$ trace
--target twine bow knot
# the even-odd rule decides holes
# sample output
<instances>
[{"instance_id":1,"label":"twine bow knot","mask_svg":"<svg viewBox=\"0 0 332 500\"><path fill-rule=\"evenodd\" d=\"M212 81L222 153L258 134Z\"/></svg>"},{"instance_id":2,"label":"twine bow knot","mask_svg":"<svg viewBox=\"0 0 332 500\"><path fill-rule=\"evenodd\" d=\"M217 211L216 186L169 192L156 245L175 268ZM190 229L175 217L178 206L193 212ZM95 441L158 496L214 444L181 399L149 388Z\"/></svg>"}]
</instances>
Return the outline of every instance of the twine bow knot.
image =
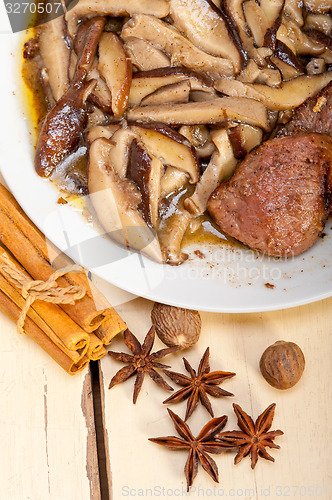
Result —
<instances>
[{"instance_id":1,"label":"twine bow knot","mask_svg":"<svg viewBox=\"0 0 332 500\"><path fill-rule=\"evenodd\" d=\"M14 286L20 289L22 297L26 300L22 309L17 324L17 329L20 334L24 334L24 323L29 309L35 300L39 300L55 304L67 304L74 305L76 301L84 297L86 290L83 286L75 285L70 285L66 287L62 287L57 283L57 279L68 273L81 272L83 271L82 267L76 264L67 266L56 271L49 277L47 281L37 280L32 280L16 267L8 255L4 254L1 258L0 266L1 272Z\"/></svg>"}]
</instances>

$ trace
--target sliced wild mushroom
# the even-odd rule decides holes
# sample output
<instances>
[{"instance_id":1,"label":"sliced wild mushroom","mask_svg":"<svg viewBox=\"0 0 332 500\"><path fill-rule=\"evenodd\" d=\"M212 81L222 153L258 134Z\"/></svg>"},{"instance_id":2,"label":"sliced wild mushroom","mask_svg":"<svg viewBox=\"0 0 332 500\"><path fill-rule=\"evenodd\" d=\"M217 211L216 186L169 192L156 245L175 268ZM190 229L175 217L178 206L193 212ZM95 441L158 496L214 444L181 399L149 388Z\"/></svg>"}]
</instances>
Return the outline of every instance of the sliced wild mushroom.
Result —
<instances>
[{"instance_id":1,"label":"sliced wild mushroom","mask_svg":"<svg viewBox=\"0 0 332 500\"><path fill-rule=\"evenodd\" d=\"M127 170L127 177L132 180L139 189L141 193L142 197L138 207L147 223L155 228L157 224L159 212L159 206L161 189L160 185L161 177L163 170L163 166L158 158L148 153L144 147L135 139L131 143L130 147L129 160Z\"/></svg>"},{"instance_id":2,"label":"sliced wild mushroom","mask_svg":"<svg viewBox=\"0 0 332 500\"><path fill-rule=\"evenodd\" d=\"M230 36L228 29L219 9L208 0L170 0L170 15L176 28L186 36L197 47L210 54L218 57L229 58L232 62L236 74L241 70L241 55L237 47Z\"/></svg>"},{"instance_id":3,"label":"sliced wild mushroom","mask_svg":"<svg viewBox=\"0 0 332 500\"><path fill-rule=\"evenodd\" d=\"M197 153L200 158L205 158L210 157L215 150L215 147L210 135L209 131L207 127L203 125L184 125L179 129L179 133L188 139L189 141L194 147Z\"/></svg>"},{"instance_id":4,"label":"sliced wild mushroom","mask_svg":"<svg viewBox=\"0 0 332 500\"><path fill-rule=\"evenodd\" d=\"M280 13L283 8L285 0L261 0L260 2L260 6L263 10L270 27L274 24Z\"/></svg>"},{"instance_id":5,"label":"sliced wild mushroom","mask_svg":"<svg viewBox=\"0 0 332 500\"><path fill-rule=\"evenodd\" d=\"M188 103L189 99L191 88L189 79L181 81L167 85L158 89L149 95L144 98L141 103L142 106L147 105L154 105L166 103Z\"/></svg>"},{"instance_id":6,"label":"sliced wild mushroom","mask_svg":"<svg viewBox=\"0 0 332 500\"><path fill-rule=\"evenodd\" d=\"M281 76L279 71L275 69L265 67L261 68L251 59L245 68L238 77L238 81L245 83L253 83L257 82L260 83L264 83L271 86L279 86L281 83Z\"/></svg>"},{"instance_id":7,"label":"sliced wild mushroom","mask_svg":"<svg viewBox=\"0 0 332 500\"><path fill-rule=\"evenodd\" d=\"M144 40L137 38L133 37L129 37L124 44L126 52L127 52L132 62L132 64L142 71L147 71L159 68L170 67L170 59L163 52Z\"/></svg>"},{"instance_id":8,"label":"sliced wild mushroom","mask_svg":"<svg viewBox=\"0 0 332 500\"><path fill-rule=\"evenodd\" d=\"M138 139L138 136L129 128L121 128L115 132L112 136L112 143L114 147L110 150L109 157L114 169L119 177L124 179L127 175L127 171L130 158L130 150L133 140Z\"/></svg>"},{"instance_id":9,"label":"sliced wild mushroom","mask_svg":"<svg viewBox=\"0 0 332 500\"><path fill-rule=\"evenodd\" d=\"M70 50L65 37L65 26L63 16L56 18L40 27L39 44L40 54L47 71L48 79L54 99L58 101L68 89L69 85L69 72Z\"/></svg>"},{"instance_id":10,"label":"sliced wild mushroom","mask_svg":"<svg viewBox=\"0 0 332 500\"><path fill-rule=\"evenodd\" d=\"M199 215L205 212L208 200L213 191L217 188L220 182L228 178L234 171L237 164L237 160L234 156L232 145L228 136L227 130L223 129L211 131L212 139L217 149L213 154L207 167L204 171L199 182L197 184L193 195L184 200L184 206L189 212L195 215Z\"/></svg>"},{"instance_id":11,"label":"sliced wild mushroom","mask_svg":"<svg viewBox=\"0 0 332 500\"><path fill-rule=\"evenodd\" d=\"M300 60L290 48L280 40L276 40L275 48L273 53L274 57L287 64L302 73L304 73L304 66Z\"/></svg>"},{"instance_id":12,"label":"sliced wild mushroom","mask_svg":"<svg viewBox=\"0 0 332 500\"><path fill-rule=\"evenodd\" d=\"M324 73L326 70L326 64L324 59L317 58L313 58L307 65L306 67L306 71L308 75L315 75Z\"/></svg>"},{"instance_id":13,"label":"sliced wild mushroom","mask_svg":"<svg viewBox=\"0 0 332 500\"><path fill-rule=\"evenodd\" d=\"M193 147L185 144L186 139L167 127L162 125L158 126L155 124L147 128L146 126L131 126L131 130L138 135L139 135L147 150L153 155L160 159L163 164L175 167L190 175L190 183L196 183L199 178L199 164L197 156Z\"/></svg>"},{"instance_id":14,"label":"sliced wild mushroom","mask_svg":"<svg viewBox=\"0 0 332 500\"><path fill-rule=\"evenodd\" d=\"M121 118L127 108L132 75L132 70L131 63L124 50L121 40L116 34L109 32L104 32L100 38L99 47L99 58L98 69L105 80L112 96L112 108L115 118Z\"/></svg>"},{"instance_id":15,"label":"sliced wild mushroom","mask_svg":"<svg viewBox=\"0 0 332 500\"><path fill-rule=\"evenodd\" d=\"M113 114L112 105L112 97L108 87L104 80L101 77L99 72L97 68L97 61L96 63L96 67L93 67L89 72L87 76L87 81L96 80L96 85L93 91L88 98L89 102L90 102L108 114Z\"/></svg>"},{"instance_id":16,"label":"sliced wild mushroom","mask_svg":"<svg viewBox=\"0 0 332 500\"><path fill-rule=\"evenodd\" d=\"M182 65L199 73L210 78L215 79L219 76L234 76L234 70L232 62L228 59L213 56L206 53L199 49L191 42L183 36L172 26L152 16L142 14L136 15L124 25L121 36L125 40L129 37L134 37L143 39L151 43L159 49L165 52L171 59L172 65Z\"/></svg>"},{"instance_id":17,"label":"sliced wild mushroom","mask_svg":"<svg viewBox=\"0 0 332 500\"><path fill-rule=\"evenodd\" d=\"M312 12L321 14L328 13L331 11L331 0L304 0L303 2L304 6L307 10Z\"/></svg>"},{"instance_id":18,"label":"sliced wild mushroom","mask_svg":"<svg viewBox=\"0 0 332 500\"><path fill-rule=\"evenodd\" d=\"M170 67L166 68L158 68L154 70L133 73L133 77L129 97L129 106L139 105L144 98L162 87L185 80L190 80L191 91L200 91L205 94L208 94L215 97L216 93L210 81L206 80L199 75L183 68L175 67Z\"/></svg>"},{"instance_id":19,"label":"sliced wild mushroom","mask_svg":"<svg viewBox=\"0 0 332 500\"><path fill-rule=\"evenodd\" d=\"M50 176L56 166L74 151L78 147L81 135L87 123L87 113L84 106L86 99L93 89L96 82L92 81L84 84L79 88L70 87L66 93L61 98L53 109L47 114L40 133L36 147L35 162L35 169L40 176L46 177Z\"/></svg>"},{"instance_id":20,"label":"sliced wild mushroom","mask_svg":"<svg viewBox=\"0 0 332 500\"><path fill-rule=\"evenodd\" d=\"M189 176L184 172L174 167L168 166L164 174L161 179L161 191L160 195L161 199L162 199L184 187L189 180Z\"/></svg>"},{"instance_id":21,"label":"sliced wild mushroom","mask_svg":"<svg viewBox=\"0 0 332 500\"><path fill-rule=\"evenodd\" d=\"M228 136L233 148L235 159L243 159L246 155L248 153L262 142L263 134L262 130L259 128L244 124L240 124L233 127L228 130Z\"/></svg>"},{"instance_id":22,"label":"sliced wild mushroom","mask_svg":"<svg viewBox=\"0 0 332 500\"><path fill-rule=\"evenodd\" d=\"M72 84L79 85L84 81L92 67L97 50L99 40L103 31L105 23L105 18L99 16L83 22L79 25L74 41L74 48L77 55L77 59L75 73L73 79Z\"/></svg>"},{"instance_id":23,"label":"sliced wild mushroom","mask_svg":"<svg viewBox=\"0 0 332 500\"><path fill-rule=\"evenodd\" d=\"M262 103L253 99L241 98L222 97L211 100L200 102L190 102L186 104L164 104L156 106L141 106L130 109L127 114L127 120L141 122L163 122L170 125L182 125L211 124L222 124L230 122L242 122L259 126L265 130L269 130L266 108ZM231 84L237 83L244 85L239 82L228 80Z\"/></svg>"},{"instance_id":24,"label":"sliced wild mushroom","mask_svg":"<svg viewBox=\"0 0 332 500\"><path fill-rule=\"evenodd\" d=\"M245 84L235 80L221 79L215 83L215 88L222 93L232 96L245 96L259 101L272 110L284 110L297 107L301 104L308 98L316 94L332 80L332 71L321 75L309 76L300 76L289 81L284 82L279 88L270 87L265 85L257 84Z\"/></svg>"},{"instance_id":25,"label":"sliced wild mushroom","mask_svg":"<svg viewBox=\"0 0 332 500\"><path fill-rule=\"evenodd\" d=\"M255 43L257 47L261 47L264 45L264 41L265 35L269 27L268 19L266 17L264 10L253 0L248 0L243 3L243 9L247 25L254 39Z\"/></svg>"},{"instance_id":26,"label":"sliced wild mushroom","mask_svg":"<svg viewBox=\"0 0 332 500\"><path fill-rule=\"evenodd\" d=\"M271 56L270 60L273 65L278 68L281 73L283 81L290 80L299 76L304 73L305 69L304 67L302 71L299 71L301 70L295 68L291 65L274 56Z\"/></svg>"},{"instance_id":27,"label":"sliced wild mushroom","mask_svg":"<svg viewBox=\"0 0 332 500\"><path fill-rule=\"evenodd\" d=\"M87 129L85 133L85 139L90 146L92 142L97 139L101 138L110 139L116 131L120 129L121 127L120 125L116 124L110 124L106 125L97 125Z\"/></svg>"},{"instance_id":28,"label":"sliced wild mushroom","mask_svg":"<svg viewBox=\"0 0 332 500\"><path fill-rule=\"evenodd\" d=\"M92 105L88 106L93 109L92 110L92 111L89 109L87 124L87 128L90 128L98 125L102 123L106 123L107 121L107 117L103 111L97 107Z\"/></svg>"},{"instance_id":29,"label":"sliced wild mushroom","mask_svg":"<svg viewBox=\"0 0 332 500\"><path fill-rule=\"evenodd\" d=\"M44 97L47 104L48 109L52 109L56 104L56 100L55 100L50 86L48 73L46 68L42 67L39 72L40 80L41 85L44 93Z\"/></svg>"},{"instance_id":30,"label":"sliced wild mushroom","mask_svg":"<svg viewBox=\"0 0 332 500\"><path fill-rule=\"evenodd\" d=\"M143 13L152 15L158 18L163 18L167 16L169 12L168 0L126 0L126 3L122 0L79 0L74 6L67 11L66 16L68 31L71 36L74 35L79 18L92 17L97 15L118 17L123 16L121 17L131 16L135 14Z\"/></svg>"},{"instance_id":31,"label":"sliced wild mushroom","mask_svg":"<svg viewBox=\"0 0 332 500\"><path fill-rule=\"evenodd\" d=\"M267 65L264 59L255 46L253 38L249 35L247 25L243 10L243 0L222 0L221 4L222 10L227 10L230 20L232 20L235 29L238 31L242 46L247 58L252 58L258 64L262 66Z\"/></svg>"},{"instance_id":32,"label":"sliced wild mushroom","mask_svg":"<svg viewBox=\"0 0 332 500\"><path fill-rule=\"evenodd\" d=\"M98 218L110 238L128 248L140 251L161 263L162 259L159 243L153 230L147 225L137 207L141 201L141 194L136 186L129 180L119 178L114 167L109 158L111 149L114 147L111 142L103 138L97 140L92 143L89 154L88 173L88 183L90 198Z\"/></svg>"},{"instance_id":33,"label":"sliced wild mushroom","mask_svg":"<svg viewBox=\"0 0 332 500\"><path fill-rule=\"evenodd\" d=\"M181 251L181 244L185 233L190 223L192 216L187 210L180 208L174 210L173 203L169 208L170 215L167 214L161 221L158 232L158 236L164 261L170 265L180 265L188 258L187 254Z\"/></svg>"},{"instance_id":34,"label":"sliced wild mushroom","mask_svg":"<svg viewBox=\"0 0 332 500\"><path fill-rule=\"evenodd\" d=\"M324 45L309 38L293 20L284 18L284 19L277 33L277 38L291 49L292 52L298 55L311 55L316 56L321 54L325 49Z\"/></svg>"},{"instance_id":35,"label":"sliced wild mushroom","mask_svg":"<svg viewBox=\"0 0 332 500\"><path fill-rule=\"evenodd\" d=\"M315 30L320 31L326 35L330 36L332 32L332 18L330 15L322 14L318 14L308 13L308 15L306 16L304 28L306 30Z\"/></svg>"}]
</instances>

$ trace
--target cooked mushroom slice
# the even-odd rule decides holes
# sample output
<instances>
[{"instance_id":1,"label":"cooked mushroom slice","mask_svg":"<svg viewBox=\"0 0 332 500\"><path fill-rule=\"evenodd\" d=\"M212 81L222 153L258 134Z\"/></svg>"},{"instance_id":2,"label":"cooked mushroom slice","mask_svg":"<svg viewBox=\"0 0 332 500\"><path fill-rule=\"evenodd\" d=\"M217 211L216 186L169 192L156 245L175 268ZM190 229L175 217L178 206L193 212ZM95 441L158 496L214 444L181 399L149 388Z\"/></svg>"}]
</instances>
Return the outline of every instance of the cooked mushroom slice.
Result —
<instances>
[{"instance_id":1,"label":"cooked mushroom slice","mask_svg":"<svg viewBox=\"0 0 332 500\"><path fill-rule=\"evenodd\" d=\"M115 132L112 136L112 143L114 147L110 150L109 157L114 169L120 178L126 178L127 172L130 156L130 148L132 143L134 139L138 139L138 136L129 128L121 128Z\"/></svg>"},{"instance_id":2,"label":"cooked mushroom slice","mask_svg":"<svg viewBox=\"0 0 332 500\"><path fill-rule=\"evenodd\" d=\"M112 239L128 248L139 250L161 263L162 259L159 243L152 229L148 227L137 207L141 201L141 195L138 189L133 183L128 180L119 178L109 158L109 154L113 146L110 142L105 139L97 139L91 146L89 155L88 172L88 184L91 201L100 222L108 234Z\"/></svg>"},{"instance_id":3,"label":"cooked mushroom slice","mask_svg":"<svg viewBox=\"0 0 332 500\"><path fill-rule=\"evenodd\" d=\"M329 83L332 79L332 71L321 75L309 76L300 76L289 81L284 82L279 88L275 88L259 84L245 84L235 80L221 79L215 83L215 88L222 93L232 96L244 96L259 100L271 110L283 110L296 107L303 103L309 97L313 96Z\"/></svg>"},{"instance_id":4,"label":"cooked mushroom slice","mask_svg":"<svg viewBox=\"0 0 332 500\"><path fill-rule=\"evenodd\" d=\"M207 127L203 125L195 125L187 126L189 125L184 125L179 129L179 133L188 139L189 141L194 147L197 153L200 158L205 158L210 157L215 150L215 147L210 135L209 131Z\"/></svg>"},{"instance_id":5,"label":"cooked mushroom slice","mask_svg":"<svg viewBox=\"0 0 332 500\"><path fill-rule=\"evenodd\" d=\"M260 6L263 10L270 27L271 27L279 16L280 13L284 5L284 0L273 0L275 1L267 0L261 0L260 2Z\"/></svg>"},{"instance_id":6,"label":"cooked mushroom slice","mask_svg":"<svg viewBox=\"0 0 332 500\"><path fill-rule=\"evenodd\" d=\"M142 100L141 105L153 105L167 103L188 103L189 99L191 88L189 79L170 84L165 86L158 89L151 94L146 97Z\"/></svg>"},{"instance_id":7,"label":"cooked mushroom slice","mask_svg":"<svg viewBox=\"0 0 332 500\"><path fill-rule=\"evenodd\" d=\"M300 70L289 64L274 56L271 56L270 60L274 66L278 68L281 73L283 81L290 80L299 76L305 72L305 67L301 70ZM252 82L247 82L250 83Z\"/></svg>"},{"instance_id":8,"label":"cooked mushroom slice","mask_svg":"<svg viewBox=\"0 0 332 500\"><path fill-rule=\"evenodd\" d=\"M154 70L133 73L133 77L129 97L129 106L134 106L140 104L143 99L154 92L161 87L189 79L191 88L191 91L201 91L201 92L215 97L216 93L212 85L212 82L204 79L199 75L183 68L173 67L169 67L167 68L158 68Z\"/></svg>"},{"instance_id":9,"label":"cooked mushroom slice","mask_svg":"<svg viewBox=\"0 0 332 500\"><path fill-rule=\"evenodd\" d=\"M85 17L92 17L96 15L111 16L117 17L122 16L131 16L140 13L150 14L159 18L163 18L167 16L169 12L168 0L126 0L126 3L122 0L79 0L76 5L75 5L67 11L66 16L69 34L73 36L79 19Z\"/></svg>"},{"instance_id":10,"label":"cooked mushroom slice","mask_svg":"<svg viewBox=\"0 0 332 500\"><path fill-rule=\"evenodd\" d=\"M42 67L39 72L40 80L41 85L44 93L44 97L47 104L48 109L49 109L53 108L56 104L56 100L55 100L50 86L48 73L45 67Z\"/></svg>"},{"instance_id":11,"label":"cooked mushroom slice","mask_svg":"<svg viewBox=\"0 0 332 500\"><path fill-rule=\"evenodd\" d=\"M324 59L316 58L314 58L307 64L306 69L308 75L315 75L324 73L326 69L326 64Z\"/></svg>"},{"instance_id":12,"label":"cooked mushroom slice","mask_svg":"<svg viewBox=\"0 0 332 500\"><path fill-rule=\"evenodd\" d=\"M87 114L84 105L96 82L92 81L86 83L80 87L69 88L56 105L47 115L41 130L37 144L35 158L35 169L40 176L46 177L50 176L55 167L78 147L81 135L87 123Z\"/></svg>"},{"instance_id":13,"label":"cooked mushroom slice","mask_svg":"<svg viewBox=\"0 0 332 500\"><path fill-rule=\"evenodd\" d=\"M305 30L311 30L311 29L320 31L325 34L325 35L330 36L332 32L332 18L330 15L322 14L316 14L308 13L305 20L305 27L304 25Z\"/></svg>"},{"instance_id":14,"label":"cooked mushroom slice","mask_svg":"<svg viewBox=\"0 0 332 500\"><path fill-rule=\"evenodd\" d=\"M309 11L320 14L329 13L331 9L331 0L304 0L304 7Z\"/></svg>"},{"instance_id":15,"label":"cooked mushroom slice","mask_svg":"<svg viewBox=\"0 0 332 500\"><path fill-rule=\"evenodd\" d=\"M91 105L88 107L92 107L92 111L91 113L89 108L89 110L87 124L87 128L90 128L101 124L102 123L106 123L108 119L107 118L107 117L102 110L95 106Z\"/></svg>"},{"instance_id":16,"label":"cooked mushroom slice","mask_svg":"<svg viewBox=\"0 0 332 500\"><path fill-rule=\"evenodd\" d=\"M161 191L160 196L162 200L164 198L172 193L174 193L183 187L189 180L189 176L184 172L174 167L168 166L165 172L161 179Z\"/></svg>"},{"instance_id":17,"label":"cooked mushroom slice","mask_svg":"<svg viewBox=\"0 0 332 500\"><path fill-rule=\"evenodd\" d=\"M255 41L256 47L262 47L264 43L264 39L266 32L269 28L269 24L264 11L254 0L249 0L243 3L243 9L247 25Z\"/></svg>"},{"instance_id":18,"label":"cooked mushroom slice","mask_svg":"<svg viewBox=\"0 0 332 500\"><path fill-rule=\"evenodd\" d=\"M320 55L325 49L324 45L309 38L293 20L284 18L283 22L280 27L277 34L277 38L291 49L292 52L298 55Z\"/></svg>"},{"instance_id":19,"label":"cooked mushroom slice","mask_svg":"<svg viewBox=\"0 0 332 500\"><path fill-rule=\"evenodd\" d=\"M158 232L158 236L164 261L170 265L180 265L188 258L187 254L181 251L181 244L185 233L190 223L192 215L184 209L178 209L171 215L161 221Z\"/></svg>"},{"instance_id":20,"label":"cooked mushroom slice","mask_svg":"<svg viewBox=\"0 0 332 500\"><path fill-rule=\"evenodd\" d=\"M234 156L233 149L226 130L222 129L220 130L216 130L211 132L212 139L218 149L212 156L210 161L207 167L203 173L200 180L197 184L193 195L184 200L184 207L191 213L197 215L203 214L206 209L207 202L213 191L217 188L221 181L229 177L234 171L237 164L237 160Z\"/></svg>"},{"instance_id":21,"label":"cooked mushroom slice","mask_svg":"<svg viewBox=\"0 0 332 500\"><path fill-rule=\"evenodd\" d=\"M243 0L224 0L220 3L222 8L227 10L228 14L239 34L242 44L243 49L249 58L252 58L258 64L262 66L266 65L264 58L260 54L257 49L254 45L254 41L252 37L248 34L248 29L246 21L243 10Z\"/></svg>"},{"instance_id":22,"label":"cooked mushroom slice","mask_svg":"<svg viewBox=\"0 0 332 500\"><path fill-rule=\"evenodd\" d=\"M184 33L187 38L199 48L215 56L231 59L235 73L239 72L241 68L241 56L237 47L233 42L228 31L227 26L222 18L221 11L209 2L209 0L170 0L170 14L175 26L180 32Z\"/></svg>"},{"instance_id":23,"label":"cooked mushroom slice","mask_svg":"<svg viewBox=\"0 0 332 500\"><path fill-rule=\"evenodd\" d=\"M177 125L186 124L190 125L201 124L221 124L234 121L246 123L259 126L265 130L269 129L266 109L263 104L253 99L222 97L211 100L200 102L190 102L186 104L164 104L156 106L142 106L133 108L128 111L127 117L129 121L146 122L150 122L157 121L172 125ZM237 83L244 85L233 80L228 80L232 84Z\"/></svg>"},{"instance_id":24,"label":"cooked mushroom slice","mask_svg":"<svg viewBox=\"0 0 332 500\"><path fill-rule=\"evenodd\" d=\"M151 70L158 68L170 67L170 60L163 52L144 40L133 37L127 39L124 45L126 51L130 57L132 64L142 71L146 71Z\"/></svg>"},{"instance_id":25,"label":"cooked mushroom slice","mask_svg":"<svg viewBox=\"0 0 332 500\"><path fill-rule=\"evenodd\" d=\"M112 107L115 118L120 118L126 110L128 102L132 73L131 63L124 50L122 43L116 34L109 32L104 32L100 38L99 47L99 58L98 69L105 80L112 94Z\"/></svg>"},{"instance_id":26,"label":"cooked mushroom slice","mask_svg":"<svg viewBox=\"0 0 332 500\"><path fill-rule=\"evenodd\" d=\"M67 43L66 42L64 28L64 18L61 16L41 26L40 30L39 43L40 54L46 68L49 82L54 99L58 101L67 90L69 86L69 73L68 75L70 56L70 51Z\"/></svg>"},{"instance_id":27,"label":"cooked mushroom slice","mask_svg":"<svg viewBox=\"0 0 332 500\"><path fill-rule=\"evenodd\" d=\"M161 190L160 185L161 175L163 170L163 166L159 159L149 153L134 139L131 144L130 149L128 166L127 171L127 177L133 181L139 189L142 197L138 207L148 225L156 227L158 219L159 211L160 194Z\"/></svg>"},{"instance_id":28,"label":"cooked mushroom slice","mask_svg":"<svg viewBox=\"0 0 332 500\"><path fill-rule=\"evenodd\" d=\"M123 40L129 37L135 37L143 39L149 42L166 53L171 59L172 65L182 65L208 77L215 79L219 76L234 76L234 70L232 62L228 59L213 56L206 53L199 49L187 39L183 36L172 26L152 16L142 14L136 15L125 24L122 31Z\"/></svg>"},{"instance_id":29,"label":"cooked mushroom slice","mask_svg":"<svg viewBox=\"0 0 332 500\"><path fill-rule=\"evenodd\" d=\"M238 77L238 81L246 83L256 83L254 82L265 83L271 86L277 86L281 84L281 76L279 71L271 68L261 68L252 60L250 60L245 68Z\"/></svg>"},{"instance_id":30,"label":"cooked mushroom slice","mask_svg":"<svg viewBox=\"0 0 332 500\"><path fill-rule=\"evenodd\" d=\"M115 132L121 128L121 126L117 124L110 124L106 125L97 125L87 129L85 133L85 139L90 146L92 142L97 139L101 138L110 139Z\"/></svg>"},{"instance_id":31,"label":"cooked mushroom slice","mask_svg":"<svg viewBox=\"0 0 332 500\"><path fill-rule=\"evenodd\" d=\"M90 102L108 114L113 114L112 105L112 97L108 87L104 80L101 77L97 68L98 67L93 67L89 72L87 76L87 81L96 80L96 85L93 91L88 98L89 102ZM97 61L95 65L97 66Z\"/></svg>"},{"instance_id":32,"label":"cooked mushroom slice","mask_svg":"<svg viewBox=\"0 0 332 500\"><path fill-rule=\"evenodd\" d=\"M185 145L186 139L175 132L166 127L156 125L156 128L149 128L137 126L131 126L131 130L135 133L138 134L149 152L153 155L160 159L163 164L175 167L189 174L191 183L197 183L199 176L199 164L197 156L193 147L186 144Z\"/></svg>"},{"instance_id":33,"label":"cooked mushroom slice","mask_svg":"<svg viewBox=\"0 0 332 500\"><path fill-rule=\"evenodd\" d=\"M94 58L96 54L99 40L101 36L105 22L105 18L99 16L83 22L79 25L74 41L74 48L77 55L77 60L75 72L73 79L73 84L79 85L84 81L94 62Z\"/></svg>"},{"instance_id":34,"label":"cooked mushroom slice","mask_svg":"<svg viewBox=\"0 0 332 500\"><path fill-rule=\"evenodd\" d=\"M262 141L263 133L260 128L244 124L240 124L236 126L229 129L228 132L229 138L233 148L235 158L240 159L244 158L253 148L259 145Z\"/></svg>"}]
</instances>

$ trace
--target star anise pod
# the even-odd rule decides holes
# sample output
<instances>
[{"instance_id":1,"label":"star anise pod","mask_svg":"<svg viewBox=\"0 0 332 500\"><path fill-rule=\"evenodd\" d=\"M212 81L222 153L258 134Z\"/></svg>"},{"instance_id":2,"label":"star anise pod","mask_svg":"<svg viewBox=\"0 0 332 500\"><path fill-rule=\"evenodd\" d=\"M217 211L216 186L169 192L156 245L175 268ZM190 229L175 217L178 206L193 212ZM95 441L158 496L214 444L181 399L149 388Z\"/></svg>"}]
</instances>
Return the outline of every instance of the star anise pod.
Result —
<instances>
[{"instance_id":1,"label":"star anise pod","mask_svg":"<svg viewBox=\"0 0 332 500\"><path fill-rule=\"evenodd\" d=\"M189 418L198 405L199 400L212 416L214 416L213 410L207 395L216 397L229 396L233 396L233 394L222 389L217 386L227 379L233 377L236 373L219 371L210 372L209 357L209 348L207 348L200 362L197 373L191 366L187 360L183 358L184 364L186 369L189 373L190 377L185 375L166 370L163 372L175 382L184 387L163 402L164 404L175 403L188 399L185 420Z\"/></svg>"},{"instance_id":2,"label":"star anise pod","mask_svg":"<svg viewBox=\"0 0 332 500\"><path fill-rule=\"evenodd\" d=\"M251 468L254 469L259 456L263 458L274 462L274 458L266 451L266 447L278 449L281 447L273 443L276 436L284 435L281 430L269 431L272 425L276 404L271 404L257 419L255 423L251 417L245 413L239 405L233 404L233 407L238 419L238 425L241 431L236 430L223 432L217 436L224 445L229 448L239 448L238 452L233 462L237 464L246 456L250 453L251 459Z\"/></svg>"},{"instance_id":3,"label":"star anise pod","mask_svg":"<svg viewBox=\"0 0 332 500\"><path fill-rule=\"evenodd\" d=\"M184 469L187 482L187 492L198 472L198 463L200 462L203 468L212 478L215 482L219 482L217 465L213 459L208 454L219 454L225 450L224 446L214 437L225 427L227 420L227 416L223 416L210 420L202 429L198 436L194 437L188 425L177 415L167 408L176 430L181 437L170 436L148 439L153 442L175 450L185 449L189 451L189 455Z\"/></svg>"},{"instance_id":4,"label":"star anise pod","mask_svg":"<svg viewBox=\"0 0 332 500\"><path fill-rule=\"evenodd\" d=\"M123 334L125 345L129 348L133 355L121 352L108 351L108 354L114 359L129 364L118 371L112 379L109 385L109 389L119 383L123 382L135 374L136 378L134 386L133 401L135 404L143 383L145 373L148 373L154 382L168 390L173 390L155 369L162 369L170 367L155 361L179 349L178 347L165 348L151 354L151 350L153 346L155 337L155 328L152 326L146 336L142 345L134 335L127 329Z\"/></svg>"}]
</instances>

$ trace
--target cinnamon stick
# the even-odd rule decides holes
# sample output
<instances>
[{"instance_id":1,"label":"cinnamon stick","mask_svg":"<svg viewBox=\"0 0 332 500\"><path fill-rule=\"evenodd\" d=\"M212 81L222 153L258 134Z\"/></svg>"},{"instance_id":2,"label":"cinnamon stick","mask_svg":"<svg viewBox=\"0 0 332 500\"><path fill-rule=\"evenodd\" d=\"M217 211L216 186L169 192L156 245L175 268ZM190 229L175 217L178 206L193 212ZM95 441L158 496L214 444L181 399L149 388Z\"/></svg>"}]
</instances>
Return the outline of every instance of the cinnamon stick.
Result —
<instances>
[{"instance_id":1,"label":"cinnamon stick","mask_svg":"<svg viewBox=\"0 0 332 500\"><path fill-rule=\"evenodd\" d=\"M81 371L86 367L90 360L85 356L76 363L70 358L50 340L50 338L27 316L25 324L25 333L35 342L50 356L68 373L72 375ZM0 310L16 323L22 310L0 289Z\"/></svg>"},{"instance_id":2,"label":"cinnamon stick","mask_svg":"<svg viewBox=\"0 0 332 500\"><path fill-rule=\"evenodd\" d=\"M90 333L90 341L86 356L93 361L100 359L106 354L106 350L104 347L103 343L94 333Z\"/></svg>"},{"instance_id":3,"label":"cinnamon stick","mask_svg":"<svg viewBox=\"0 0 332 500\"><path fill-rule=\"evenodd\" d=\"M103 344L108 345L115 336L120 333L126 330L127 326L118 314L114 311L113 309L114 313L109 315L109 316L98 328L94 333L102 340Z\"/></svg>"},{"instance_id":4,"label":"cinnamon stick","mask_svg":"<svg viewBox=\"0 0 332 500\"><path fill-rule=\"evenodd\" d=\"M81 328L57 305L39 300L32 303L27 312L28 317L32 319L38 327L42 329L50 339L58 347L71 359L77 363L87 352L90 342L90 335ZM13 266L31 281L31 278L19 264L0 246L0 289L22 310L26 301L22 296L21 291L16 284L9 280L5 272L3 265L5 257L10 260Z\"/></svg>"},{"instance_id":5,"label":"cinnamon stick","mask_svg":"<svg viewBox=\"0 0 332 500\"><path fill-rule=\"evenodd\" d=\"M0 241L5 245L33 279L47 281L54 271L52 264L56 258L58 268L73 262L52 245L30 220L7 189L0 184ZM69 285L85 286L86 295L79 301L73 305L61 305L62 309L82 328L88 332L94 331L108 318L112 318L111 325L114 318L118 318L119 325L124 323L104 297L91 283L83 272L81 273L70 273L59 279L59 285L65 287Z\"/></svg>"}]
</instances>

